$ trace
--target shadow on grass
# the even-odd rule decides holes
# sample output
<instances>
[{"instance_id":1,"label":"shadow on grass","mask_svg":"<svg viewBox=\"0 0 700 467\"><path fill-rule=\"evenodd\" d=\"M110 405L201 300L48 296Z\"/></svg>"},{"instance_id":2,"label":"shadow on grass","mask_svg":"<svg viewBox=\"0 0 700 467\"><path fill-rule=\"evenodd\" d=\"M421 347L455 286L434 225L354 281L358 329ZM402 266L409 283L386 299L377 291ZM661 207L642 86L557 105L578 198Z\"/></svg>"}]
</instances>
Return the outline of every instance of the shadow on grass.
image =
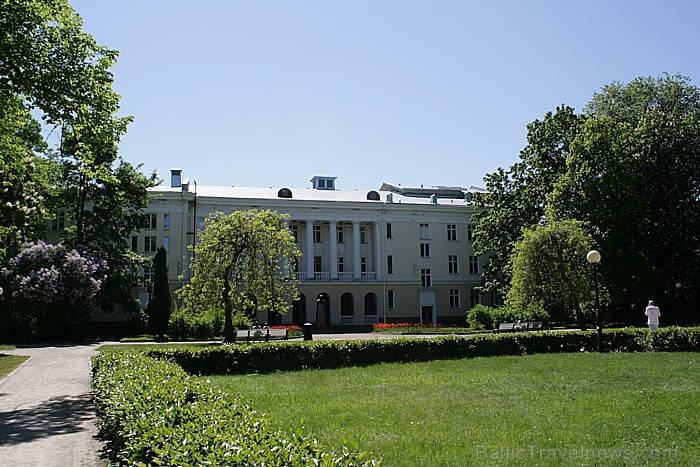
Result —
<instances>
[{"instance_id":1,"label":"shadow on grass","mask_svg":"<svg viewBox=\"0 0 700 467\"><path fill-rule=\"evenodd\" d=\"M90 394L84 394L79 396L67 396L55 397L37 406L5 412L0 412L0 446L20 444L52 436L74 433L86 430L84 424L95 416Z\"/></svg>"}]
</instances>

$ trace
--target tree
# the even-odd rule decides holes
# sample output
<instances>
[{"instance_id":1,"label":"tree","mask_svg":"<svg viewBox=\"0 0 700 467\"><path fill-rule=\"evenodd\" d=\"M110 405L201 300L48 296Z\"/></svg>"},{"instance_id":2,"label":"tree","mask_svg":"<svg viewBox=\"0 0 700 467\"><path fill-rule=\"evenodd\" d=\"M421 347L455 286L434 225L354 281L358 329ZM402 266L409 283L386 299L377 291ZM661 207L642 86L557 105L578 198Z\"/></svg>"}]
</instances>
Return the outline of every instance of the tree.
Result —
<instances>
[{"instance_id":1,"label":"tree","mask_svg":"<svg viewBox=\"0 0 700 467\"><path fill-rule=\"evenodd\" d=\"M146 177L135 167L118 159L118 145L132 118L119 116L119 96L112 88L113 76L110 71L119 53L97 44L92 36L82 30L82 21L66 0L0 0L0 90L18 98L24 107L40 114L45 125L51 126L61 139L50 161L60 163L54 196L49 204L55 209L67 210L71 227L63 240L72 247L85 246L110 263L109 276L103 290L102 302L109 308L116 302L124 306L134 306L129 297L131 286L136 283L138 260L129 250L123 238L143 227L145 218L141 212L147 204L147 188L156 185L156 175Z\"/></svg>"},{"instance_id":2,"label":"tree","mask_svg":"<svg viewBox=\"0 0 700 467\"><path fill-rule=\"evenodd\" d=\"M644 303L650 296L668 302L676 283L682 283L686 298L696 300L700 295L700 263L696 260L700 255L700 91L685 76L665 74L657 78L638 78L627 84L614 83L605 87L593 97L585 110L589 117L572 147L567 171L552 194L552 207L558 218L575 218L594 226L599 230L597 242L606 259L606 266L600 270L617 302L622 302L624 290L638 303Z\"/></svg>"},{"instance_id":3,"label":"tree","mask_svg":"<svg viewBox=\"0 0 700 467\"><path fill-rule=\"evenodd\" d=\"M43 231L46 190L42 174L43 162L36 154L45 150L46 146L41 137L40 126L22 104L21 100L15 95L7 90L0 88L0 264L4 263L6 256L11 257L18 253L22 244L38 239Z\"/></svg>"},{"instance_id":4,"label":"tree","mask_svg":"<svg viewBox=\"0 0 700 467\"><path fill-rule=\"evenodd\" d=\"M507 301L510 308L523 309L533 303L538 303L547 311L553 320L567 322L575 319L581 326L585 326L585 311L592 309L594 285L592 279L590 266L586 260L586 255L593 244L593 238L586 233L581 223L576 221L564 221L545 225L538 225L525 230L510 259L510 269L513 275Z\"/></svg>"},{"instance_id":5,"label":"tree","mask_svg":"<svg viewBox=\"0 0 700 467\"><path fill-rule=\"evenodd\" d=\"M187 309L203 311L213 306L223 308L225 315L225 340L230 341L234 338L233 313L248 313L252 318L258 310L265 310L281 314L287 311L298 294L296 284L291 273L293 263L298 260L300 253L296 248L293 237L285 226L286 217L270 211L236 211L230 214L214 213L208 217L198 243L194 249L195 254L191 266L194 273L190 281L179 291Z\"/></svg>"},{"instance_id":6,"label":"tree","mask_svg":"<svg viewBox=\"0 0 700 467\"><path fill-rule=\"evenodd\" d=\"M523 228L546 223L549 196L559 179L565 172L571 144L577 135L584 118L576 115L571 107L561 105L554 113L548 112L542 120L536 120L528 125L528 145L520 152L520 160L507 171L501 168L485 177L487 192L475 194L475 203L484 210L475 217L478 223L475 235L474 247L478 255L489 254L489 261L484 269L484 290L503 296L507 293L512 273L507 266L515 246L522 236Z\"/></svg>"},{"instance_id":7,"label":"tree","mask_svg":"<svg viewBox=\"0 0 700 467\"><path fill-rule=\"evenodd\" d=\"M622 310L622 304L642 303L651 296L670 301L676 283L681 283L685 301L696 301L700 296L700 194L700 92L685 76L665 74L657 78L638 78L627 84L613 83L595 94L583 113L577 115L569 107L563 107L528 126L528 146L521 152L520 161L507 170L500 169L486 177L488 193L475 198L483 210L475 234L477 254L489 254L491 259L485 270L485 289L507 291L511 283L510 258L522 234L522 229L568 219L581 221L589 227L605 260L605 266L600 269L602 282L607 286L613 305Z\"/></svg>"},{"instance_id":8,"label":"tree","mask_svg":"<svg viewBox=\"0 0 700 467\"><path fill-rule=\"evenodd\" d=\"M6 339L46 339L83 337L87 331L90 313L97 309L96 297L99 291L107 270L106 263L88 252L65 248L63 244L53 245L39 242L29 244L0 271L0 281L4 289L0 319Z\"/></svg>"},{"instance_id":9,"label":"tree","mask_svg":"<svg viewBox=\"0 0 700 467\"><path fill-rule=\"evenodd\" d=\"M154 272L153 289L148 305L148 315L147 332L154 335L162 336L166 333L170 316L171 308L172 303L168 276L167 259L167 253L164 247L160 245L153 259L153 268Z\"/></svg>"}]
</instances>

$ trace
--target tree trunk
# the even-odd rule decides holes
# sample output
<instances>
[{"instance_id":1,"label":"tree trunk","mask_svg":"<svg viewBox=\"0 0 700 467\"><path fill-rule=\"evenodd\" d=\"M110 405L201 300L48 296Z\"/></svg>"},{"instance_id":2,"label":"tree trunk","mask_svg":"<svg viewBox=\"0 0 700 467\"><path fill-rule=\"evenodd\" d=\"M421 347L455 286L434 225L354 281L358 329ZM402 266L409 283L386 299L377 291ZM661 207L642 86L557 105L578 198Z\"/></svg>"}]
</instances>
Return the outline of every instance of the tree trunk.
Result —
<instances>
[{"instance_id":1,"label":"tree trunk","mask_svg":"<svg viewBox=\"0 0 700 467\"><path fill-rule=\"evenodd\" d=\"M224 284L222 294L222 298L224 303L225 317L224 338L224 342L233 342L235 338L233 326L232 321L232 306L230 294L231 288L228 271L224 279Z\"/></svg>"}]
</instances>

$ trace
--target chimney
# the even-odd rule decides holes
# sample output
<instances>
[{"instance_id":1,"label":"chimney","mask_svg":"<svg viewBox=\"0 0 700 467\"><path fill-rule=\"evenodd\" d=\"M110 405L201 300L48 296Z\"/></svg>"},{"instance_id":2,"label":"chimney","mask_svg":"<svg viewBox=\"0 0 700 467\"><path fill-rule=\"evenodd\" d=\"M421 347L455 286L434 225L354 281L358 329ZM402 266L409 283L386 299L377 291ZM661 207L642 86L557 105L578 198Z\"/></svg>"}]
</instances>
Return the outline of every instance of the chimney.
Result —
<instances>
[{"instance_id":1,"label":"chimney","mask_svg":"<svg viewBox=\"0 0 700 467\"><path fill-rule=\"evenodd\" d=\"M171 188L180 188L182 184L181 180L182 170L182 169L175 167L171 169Z\"/></svg>"}]
</instances>

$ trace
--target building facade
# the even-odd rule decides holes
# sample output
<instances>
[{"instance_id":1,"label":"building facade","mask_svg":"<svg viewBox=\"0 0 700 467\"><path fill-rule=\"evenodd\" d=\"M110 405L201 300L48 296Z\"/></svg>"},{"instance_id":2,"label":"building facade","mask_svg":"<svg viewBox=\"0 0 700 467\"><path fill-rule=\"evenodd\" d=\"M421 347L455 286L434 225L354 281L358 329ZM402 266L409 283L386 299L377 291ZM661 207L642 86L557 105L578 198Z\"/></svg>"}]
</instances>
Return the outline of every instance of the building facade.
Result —
<instances>
[{"instance_id":1,"label":"building facade","mask_svg":"<svg viewBox=\"0 0 700 467\"><path fill-rule=\"evenodd\" d=\"M482 258L476 256L472 244L474 206L470 203L472 193L480 189L455 187L407 188L384 183L378 191L338 190L335 177L313 177L309 188L257 188L210 186L198 186L183 179L181 169L171 169L171 186L151 189L147 228L129 239L132 250L142 254L154 254L158 246L163 245L168 252L169 275L172 289L180 287L189 277L190 245L194 244L207 216L215 212L229 213L237 210L268 209L289 216L289 228L303 257L296 268L301 299L290 305L289 313L281 317L260 314L259 319L274 324L291 324L314 323L317 327L361 325L382 322L418 322L426 324L464 324L467 310L482 299L474 290L481 284ZM151 278L152 272L146 267L144 280ZM145 299L145 287L139 293Z\"/></svg>"}]
</instances>

